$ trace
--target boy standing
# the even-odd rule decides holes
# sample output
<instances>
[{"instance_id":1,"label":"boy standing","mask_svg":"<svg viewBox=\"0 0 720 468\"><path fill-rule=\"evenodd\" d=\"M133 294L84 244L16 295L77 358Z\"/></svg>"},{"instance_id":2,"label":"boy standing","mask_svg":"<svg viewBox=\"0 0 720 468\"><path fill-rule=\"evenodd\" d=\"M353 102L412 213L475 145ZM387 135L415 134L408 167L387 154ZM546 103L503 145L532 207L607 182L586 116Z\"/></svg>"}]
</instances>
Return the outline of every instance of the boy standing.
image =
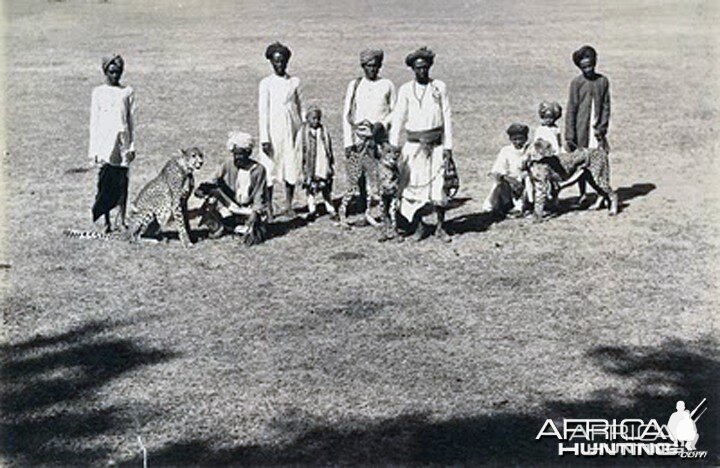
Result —
<instances>
[{"instance_id":1,"label":"boy standing","mask_svg":"<svg viewBox=\"0 0 720 468\"><path fill-rule=\"evenodd\" d=\"M309 212L308 219L313 220L317 217L316 208L317 203L324 203L327 211L331 216L335 216L336 212L332 204L331 195L334 159L330 136L321 121L322 113L320 109L313 106L308 111L306 115L306 122L302 124L296 136L295 143L296 152L302 162L303 186L307 192L307 196Z\"/></svg>"},{"instance_id":2,"label":"boy standing","mask_svg":"<svg viewBox=\"0 0 720 468\"><path fill-rule=\"evenodd\" d=\"M90 123L90 132L88 156L99 169L96 198L92 210L93 222L104 216L106 233L111 231L110 212L114 207L119 207L120 223L124 228L127 202L130 164L135 158L134 135L134 111L135 99L132 87L120 85L120 81L124 68L124 59L119 55L103 58L102 69L106 77L106 83L95 88L92 93Z\"/></svg>"},{"instance_id":3,"label":"boy standing","mask_svg":"<svg viewBox=\"0 0 720 468\"><path fill-rule=\"evenodd\" d=\"M582 73L571 82L570 86L565 129L566 148L569 152L579 148L600 148L608 152L607 134L610 116L610 100L609 79L595 71L597 59L597 54L594 48L589 45L585 45L573 53L572 60ZM580 206L585 200L586 182L581 179L579 183L580 197L577 202Z\"/></svg>"}]
</instances>

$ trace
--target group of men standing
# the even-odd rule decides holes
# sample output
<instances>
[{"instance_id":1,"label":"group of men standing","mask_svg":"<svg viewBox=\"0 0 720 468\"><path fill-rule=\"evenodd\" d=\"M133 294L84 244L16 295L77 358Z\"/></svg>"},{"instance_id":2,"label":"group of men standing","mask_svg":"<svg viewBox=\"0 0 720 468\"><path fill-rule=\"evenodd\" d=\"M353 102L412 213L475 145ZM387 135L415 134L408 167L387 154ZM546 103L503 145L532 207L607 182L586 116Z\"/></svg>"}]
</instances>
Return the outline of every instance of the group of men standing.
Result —
<instances>
[{"instance_id":1,"label":"group of men standing","mask_svg":"<svg viewBox=\"0 0 720 468\"><path fill-rule=\"evenodd\" d=\"M345 154L349 157L361 137L356 133L361 123L370 122L375 128L382 127L382 131L373 132L384 140L375 143L388 143L400 151L399 142L402 127L406 129L406 140L401 150L401 196L400 211L411 223L411 228L420 239L425 231L421 216L431 210L437 213L438 222L434 233L443 240L449 239L443 228L446 198L443 188L445 161L452 153L451 109L445 82L430 78L430 69L434 62L435 54L427 48L421 48L407 55L405 62L414 72L415 79L401 86L397 94L393 82L379 76L384 57L383 50L369 49L362 51L359 58L364 75L348 83L343 110L343 141ZM273 73L260 81L259 90L259 129L261 152L257 159L272 176L268 177L271 198L273 182L285 185L285 212L292 214L292 202L296 186L299 182L299 160L293 148L295 139L303 120L298 78L286 73L291 54L290 49L277 42L267 47L265 55L273 67Z\"/></svg>"}]
</instances>

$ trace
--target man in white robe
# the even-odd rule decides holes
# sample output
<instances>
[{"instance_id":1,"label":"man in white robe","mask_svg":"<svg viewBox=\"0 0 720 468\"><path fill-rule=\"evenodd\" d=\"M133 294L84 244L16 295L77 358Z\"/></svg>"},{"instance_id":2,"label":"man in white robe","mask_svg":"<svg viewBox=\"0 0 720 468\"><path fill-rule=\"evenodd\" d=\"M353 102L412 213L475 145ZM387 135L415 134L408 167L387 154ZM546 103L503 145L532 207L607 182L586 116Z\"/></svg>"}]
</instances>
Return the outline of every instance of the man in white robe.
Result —
<instances>
[{"instance_id":1,"label":"man in white robe","mask_svg":"<svg viewBox=\"0 0 720 468\"><path fill-rule=\"evenodd\" d=\"M259 132L262 151L258 161L265 167L268 174L269 193L272 200L273 175L276 181L285 186L286 201L285 206L287 214L292 217L294 213L292 207L295 186L298 181L301 169L294 147L295 136L302 122L300 91L299 92L300 80L287 74L287 65L292 53L286 46L279 43L268 45L265 55L272 65L274 73L261 80L259 87Z\"/></svg>"},{"instance_id":2,"label":"man in white robe","mask_svg":"<svg viewBox=\"0 0 720 468\"><path fill-rule=\"evenodd\" d=\"M106 77L106 83L93 89L91 102L88 158L99 168L96 198L92 210L93 223L102 216L105 221L105 231L111 231L110 210L119 206L120 224L125 225L129 178L129 166L135 158L134 127L135 94L132 87L120 85L120 81L124 68L124 59L119 55L103 58L102 69Z\"/></svg>"},{"instance_id":3,"label":"man in white robe","mask_svg":"<svg viewBox=\"0 0 720 468\"><path fill-rule=\"evenodd\" d=\"M400 131L404 124L408 136L402 148L400 165L401 173L401 198L400 213L411 222L411 229L415 230L416 241L422 239L425 230L422 221L422 209L430 205L436 213L438 222L434 234L441 240L447 243L450 239L443 227L447 198L444 188L444 181L446 160L452 157L452 132L451 109L445 82L430 78L429 71L434 61L434 53L426 48L422 48L406 56L406 63L415 72L415 80L403 84L399 90L390 130L389 143L397 148L399 141Z\"/></svg>"}]
</instances>

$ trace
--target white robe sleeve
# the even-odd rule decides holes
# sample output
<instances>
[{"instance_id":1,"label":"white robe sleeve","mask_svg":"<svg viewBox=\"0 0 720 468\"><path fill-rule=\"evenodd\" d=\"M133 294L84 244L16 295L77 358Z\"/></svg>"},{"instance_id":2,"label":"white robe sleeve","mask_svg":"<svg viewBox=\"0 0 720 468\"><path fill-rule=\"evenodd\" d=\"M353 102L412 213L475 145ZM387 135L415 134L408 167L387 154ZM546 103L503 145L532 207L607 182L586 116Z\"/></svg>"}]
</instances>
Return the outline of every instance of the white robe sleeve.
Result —
<instances>
[{"instance_id":1,"label":"white robe sleeve","mask_svg":"<svg viewBox=\"0 0 720 468\"><path fill-rule=\"evenodd\" d=\"M451 108L447 88L444 84L441 89L441 101L443 116L444 135L443 142L444 149L448 150L452 150L453 145L452 132L452 123Z\"/></svg>"},{"instance_id":2,"label":"white robe sleeve","mask_svg":"<svg viewBox=\"0 0 720 468\"><path fill-rule=\"evenodd\" d=\"M266 80L261 80L259 87L259 99L258 103L259 119L259 138L261 144L270 142L269 133L269 92Z\"/></svg>"},{"instance_id":3,"label":"white robe sleeve","mask_svg":"<svg viewBox=\"0 0 720 468\"><path fill-rule=\"evenodd\" d=\"M388 94L386 95L388 107L389 112L385 118L382 122L386 127L391 124L392 120L392 111L395 106L397 97L395 87L393 83L389 81L389 87Z\"/></svg>"},{"instance_id":4,"label":"white robe sleeve","mask_svg":"<svg viewBox=\"0 0 720 468\"><path fill-rule=\"evenodd\" d=\"M353 136L352 127L347 118L350 109L354 88L355 80L352 80L348 85L344 102L342 117L343 143L345 148L349 147L353 145Z\"/></svg>"},{"instance_id":5,"label":"white robe sleeve","mask_svg":"<svg viewBox=\"0 0 720 468\"><path fill-rule=\"evenodd\" d=\"M126 103L127 107L125 110L126 112L126 116L127 140L123 156L129 152L135 152L134 138L135 134L134 129L135 107L135 95L133 90L130 90L129 94L128 94Z\"/></svg>"},{"instance_id":6,"label":"white robe sleeve","mask_svg":"<svg viewBox=\"0 0 720 468\"><path fill-rule=\"evenodd\" d=\"M302 94L303 96L300 80L296 77L297 82L297 86L295 87L294 94L294 104L296 108L297 113L300 118L300 122L305 122L305 117L302 111Z\"/></svg>"},{"instance_id":7,"label":"white robe sleeve","mask_svg":"<svg viewBox=\"0 0 720 468\"><path fill-rule=\"evenodd\" d=\"M498 154L490 172L490 174L503 175L508 175L508 168L507 159L503 150L501 150Z\"/></svg>"},{"instance_id":8,"label":"white robe sleeve","mask_svg":"<svg viewBox=\"0 0 720 468\"><path fill-rule=\"evenodd\" d=\"M407 87L401 87L397 99L395 107L392 113L392 123L389 136L389 142L394 146L398 146L399 142L400 132L408 111L408 97L406 93Z\"/></svg>"},{"instance_id":9,"label":"white robe sleeve","mask_svg":"<svg viewBox=\"0 0 720 468\"><path fill-rule=\"evenodd\" d=\"M96 90L93 90L91 99L90 112L89 138L88 151L88 158L95 162L98 155L98 141L99 119L98 100Z\"/></svg>"}]
</instances>

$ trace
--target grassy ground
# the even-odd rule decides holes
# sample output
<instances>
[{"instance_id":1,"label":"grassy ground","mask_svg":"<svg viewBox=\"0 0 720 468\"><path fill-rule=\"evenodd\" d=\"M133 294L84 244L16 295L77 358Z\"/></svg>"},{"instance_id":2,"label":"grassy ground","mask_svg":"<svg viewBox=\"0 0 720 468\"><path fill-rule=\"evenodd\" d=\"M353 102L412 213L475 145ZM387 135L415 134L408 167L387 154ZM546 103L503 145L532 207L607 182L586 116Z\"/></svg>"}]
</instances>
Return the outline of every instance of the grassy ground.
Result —
<instances>
[{"instance_id":1,"label":"grassy ground","mask_svg":"<svg viewBox=\"0 0 720 468\"><path fill-rule=\"evenodd\" d=\"M152 464L371 463L550 463L559 461L553 444L533 440L545 417L642 417L665 421L680 398L690 407L717 394L718 228L718 5L713 2L411 2L242 2L99 2L72 0L7 3L6 131L7 251L0 274L5 291L2 406L5 462L74 464L137 463L141 436ZM69 171L85 163L90 90L101 81L99 58L115 50L126 57L126 82L137 89L139 158L132 174L131 191L135 195L178 147L200 145L209 157L199 179L207 178L224 155L225 135L236 126L256 133L256 83L271 70L263 57L264 45L280 38L294 50L290 68L304 83L304 100L321 106L333 137L340 142L341 103L347 82L358 74L357 52L371 44L386 49L385 75L398 85L412 77L401 61L408 50L427 44L439 53L433 75L448 82L453 106L457 158L466 202L450 213L453 243L378 244L372 228L342 232L325 218L309 226L283 226L284 234L248 250L231 239L201 242L188 252L177 241L155 246L65 241L61 229L88 226L96 174ZM568 83L576 75L570 52L589 41L600 51L599 70L610 77L614 99L611 129L613 183L623 200L623 212L614 220L602 212L572 211L539 226L517 219L490 225L478 212L490 184L486 175L512 121L536 124L535 109L543 98L565 102ZM717 400L699 423L700 448L717 452Z\"/></svg>"}]
</instances>

